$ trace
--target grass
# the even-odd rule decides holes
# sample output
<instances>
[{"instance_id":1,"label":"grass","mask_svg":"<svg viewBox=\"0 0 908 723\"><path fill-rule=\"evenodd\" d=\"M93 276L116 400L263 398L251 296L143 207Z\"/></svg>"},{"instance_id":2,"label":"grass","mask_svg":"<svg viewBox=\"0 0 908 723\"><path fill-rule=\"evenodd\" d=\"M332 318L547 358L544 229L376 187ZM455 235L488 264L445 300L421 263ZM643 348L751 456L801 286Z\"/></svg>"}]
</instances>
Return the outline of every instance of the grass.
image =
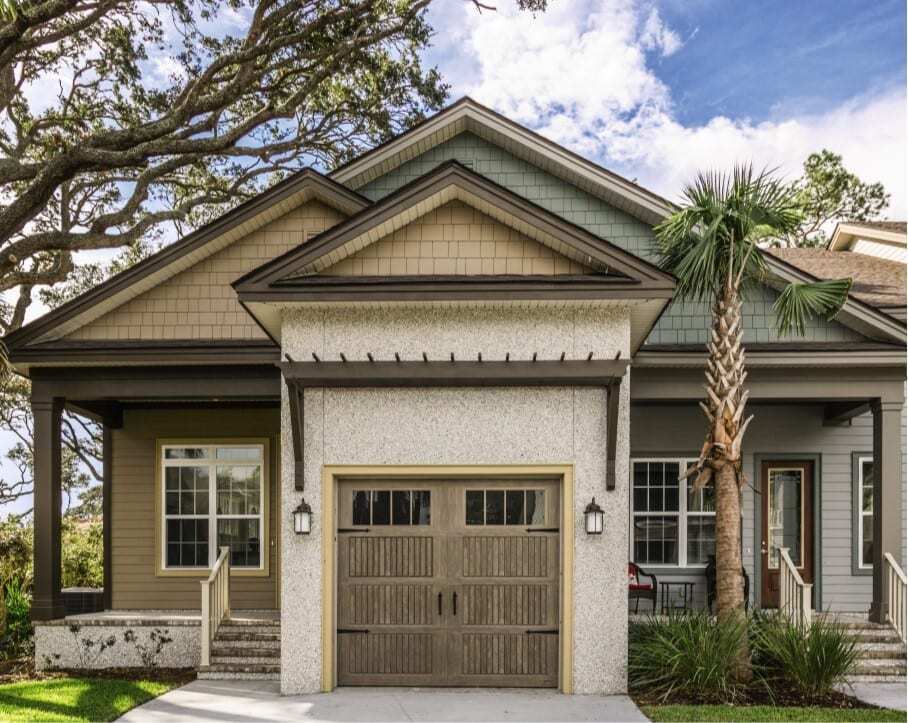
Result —
<instances>
[{"instance_id":1,"label":"grass","mask_svg":"<svg viewBox=\"0 0 908 723\"><path fill-rule=\"evenodd\" d=\"M849 709L843 708L799 707L708 705L656 705L641 707L645 715L653 721L727 721L743 722L774 721L825 722L845 721L852 723L860 723L866 721L899 721L904 723L907 715L901 711L867 708Z\"/></svg>"},{"instance_id":2,"label":"grass","mask_svg":"<svg viewBox=\"0 0 908 723\"><path fill-rule=\"evenodd\" d=\"M142 680L128 680L101 678L64 677L0 684L0 721L112 721L127 711L160 695L182 684L176 681Z\"/></svg>"}]
</instances>

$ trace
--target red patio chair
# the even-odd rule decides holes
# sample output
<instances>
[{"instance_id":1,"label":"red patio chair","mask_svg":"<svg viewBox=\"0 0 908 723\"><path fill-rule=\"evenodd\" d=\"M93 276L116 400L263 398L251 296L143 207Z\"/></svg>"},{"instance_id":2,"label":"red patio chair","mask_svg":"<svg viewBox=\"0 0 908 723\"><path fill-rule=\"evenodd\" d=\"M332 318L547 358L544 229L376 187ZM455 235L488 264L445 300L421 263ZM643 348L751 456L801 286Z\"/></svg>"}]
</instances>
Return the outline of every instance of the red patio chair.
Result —
<instances>
[{"instance_id":1,"label":"red patio chair","mask_svg":"<svg viewBox=\"0 0 908 723\"><path fill-rule=\"evenodd\" d=\"M633 562L628 562L628 581L629 599L635 601L635 615L639 610L639 600L644 599L651 600L652 604L652 613L655 614L657 597L657 580L655 575L648 574L641 568ZM649 581L644 581L643 578L648 578Z\"/></svg>"}]
</instances>

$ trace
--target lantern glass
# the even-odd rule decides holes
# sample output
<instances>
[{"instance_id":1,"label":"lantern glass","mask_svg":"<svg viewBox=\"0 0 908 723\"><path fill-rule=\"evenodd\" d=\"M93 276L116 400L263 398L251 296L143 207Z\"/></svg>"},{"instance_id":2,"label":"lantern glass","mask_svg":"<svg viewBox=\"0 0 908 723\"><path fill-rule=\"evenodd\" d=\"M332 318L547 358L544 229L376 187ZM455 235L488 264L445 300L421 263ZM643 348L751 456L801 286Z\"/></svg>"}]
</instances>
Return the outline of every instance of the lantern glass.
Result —
<instances>
[{"instance_id":1,"label":"lantern glass","mask_svg":"<svg viewBox=\"0 0 908 723\"><path fill-rule=\"evenodd\" d=\"M308 535L311 531L312 516L311 509L303 499L299 506L293 511L294 523L294 530L296 534L303 535Z\"/></svg>"},{"instance_id":2,"label":"lantern glass","mask_svg":"<svg viewBox=\"0 0 908 723\"><path fill-rule=\"evenodd\" d=\"M602 534L604 526L604 512L594 499L586 506L585 513L586 532L591 535L596 534Z\"/></svg>"}]
</instances>

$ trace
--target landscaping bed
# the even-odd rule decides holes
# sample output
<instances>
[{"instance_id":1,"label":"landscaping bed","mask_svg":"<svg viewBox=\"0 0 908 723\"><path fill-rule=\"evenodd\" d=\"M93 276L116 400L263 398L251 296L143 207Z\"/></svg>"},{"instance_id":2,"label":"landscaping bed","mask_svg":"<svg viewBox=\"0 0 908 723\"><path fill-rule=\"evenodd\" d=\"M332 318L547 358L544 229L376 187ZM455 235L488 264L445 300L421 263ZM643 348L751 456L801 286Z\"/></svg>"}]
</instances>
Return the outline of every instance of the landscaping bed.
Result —
<instances>
[{"instance_id":1,"label":"landscaping bed","mask_svg":"<svg viewBox=\"0 0 908 723\"><path fill-rule=\"evenodd\" d=\"M906 717L905 712L868 707L813 707L758 705L649 705L641 704L641 709L647 717L656 722L691 721L723 721L744 723L766 721L795 721L820 723L842 721L857 723L875 721L905 721Z\"/></svg>"}]
</instances>

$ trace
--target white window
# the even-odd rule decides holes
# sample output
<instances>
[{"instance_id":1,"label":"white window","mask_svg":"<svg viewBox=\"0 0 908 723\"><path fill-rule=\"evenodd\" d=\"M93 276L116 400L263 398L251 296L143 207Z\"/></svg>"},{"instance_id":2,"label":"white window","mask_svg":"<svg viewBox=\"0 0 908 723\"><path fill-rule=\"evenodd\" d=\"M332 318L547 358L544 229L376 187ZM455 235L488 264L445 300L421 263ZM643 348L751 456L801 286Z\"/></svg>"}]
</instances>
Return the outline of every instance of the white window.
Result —
<instances>
[{"instance_id":1,"label":"white window","mask_svg":"<svg viewBox=\"0 0 908 723\"><path fill-rule=\"evenodd\" d=\"M715 554L715 506L712 486L695 492L686 480L678 480L682 473L695 460L687 458L651 458L631 460L631 514L630 553L632 561L643 566L706 566L709 556Z\"/></svg>"},{"instance_id":2,"label":"white window","mask_svg":"<svg viewBox=\"0 0 908 723\"><path fill-rule=\"evenodd\" d=\"M262 570L267 547L264 541L266 499L264 473L265 445L251 444L166 444L161 446L161 467L163 474L161 487L163 516L162 535L162 568L166 570L207 569L216 561L219 547L229 547L231 568Z\"/></svg>"},{"instance_id":3,"label":"white window","mask_svg":"<svg viewBox=\"0 0 908 723\"><path fill-rule=\"evenodd\" d=\"M860 502L857 531L858 543L858 564L860 568L870 569L873 565L873 457L858 457L857 465L858 477L858 498Z\"/></svg>"}]
</instances>

